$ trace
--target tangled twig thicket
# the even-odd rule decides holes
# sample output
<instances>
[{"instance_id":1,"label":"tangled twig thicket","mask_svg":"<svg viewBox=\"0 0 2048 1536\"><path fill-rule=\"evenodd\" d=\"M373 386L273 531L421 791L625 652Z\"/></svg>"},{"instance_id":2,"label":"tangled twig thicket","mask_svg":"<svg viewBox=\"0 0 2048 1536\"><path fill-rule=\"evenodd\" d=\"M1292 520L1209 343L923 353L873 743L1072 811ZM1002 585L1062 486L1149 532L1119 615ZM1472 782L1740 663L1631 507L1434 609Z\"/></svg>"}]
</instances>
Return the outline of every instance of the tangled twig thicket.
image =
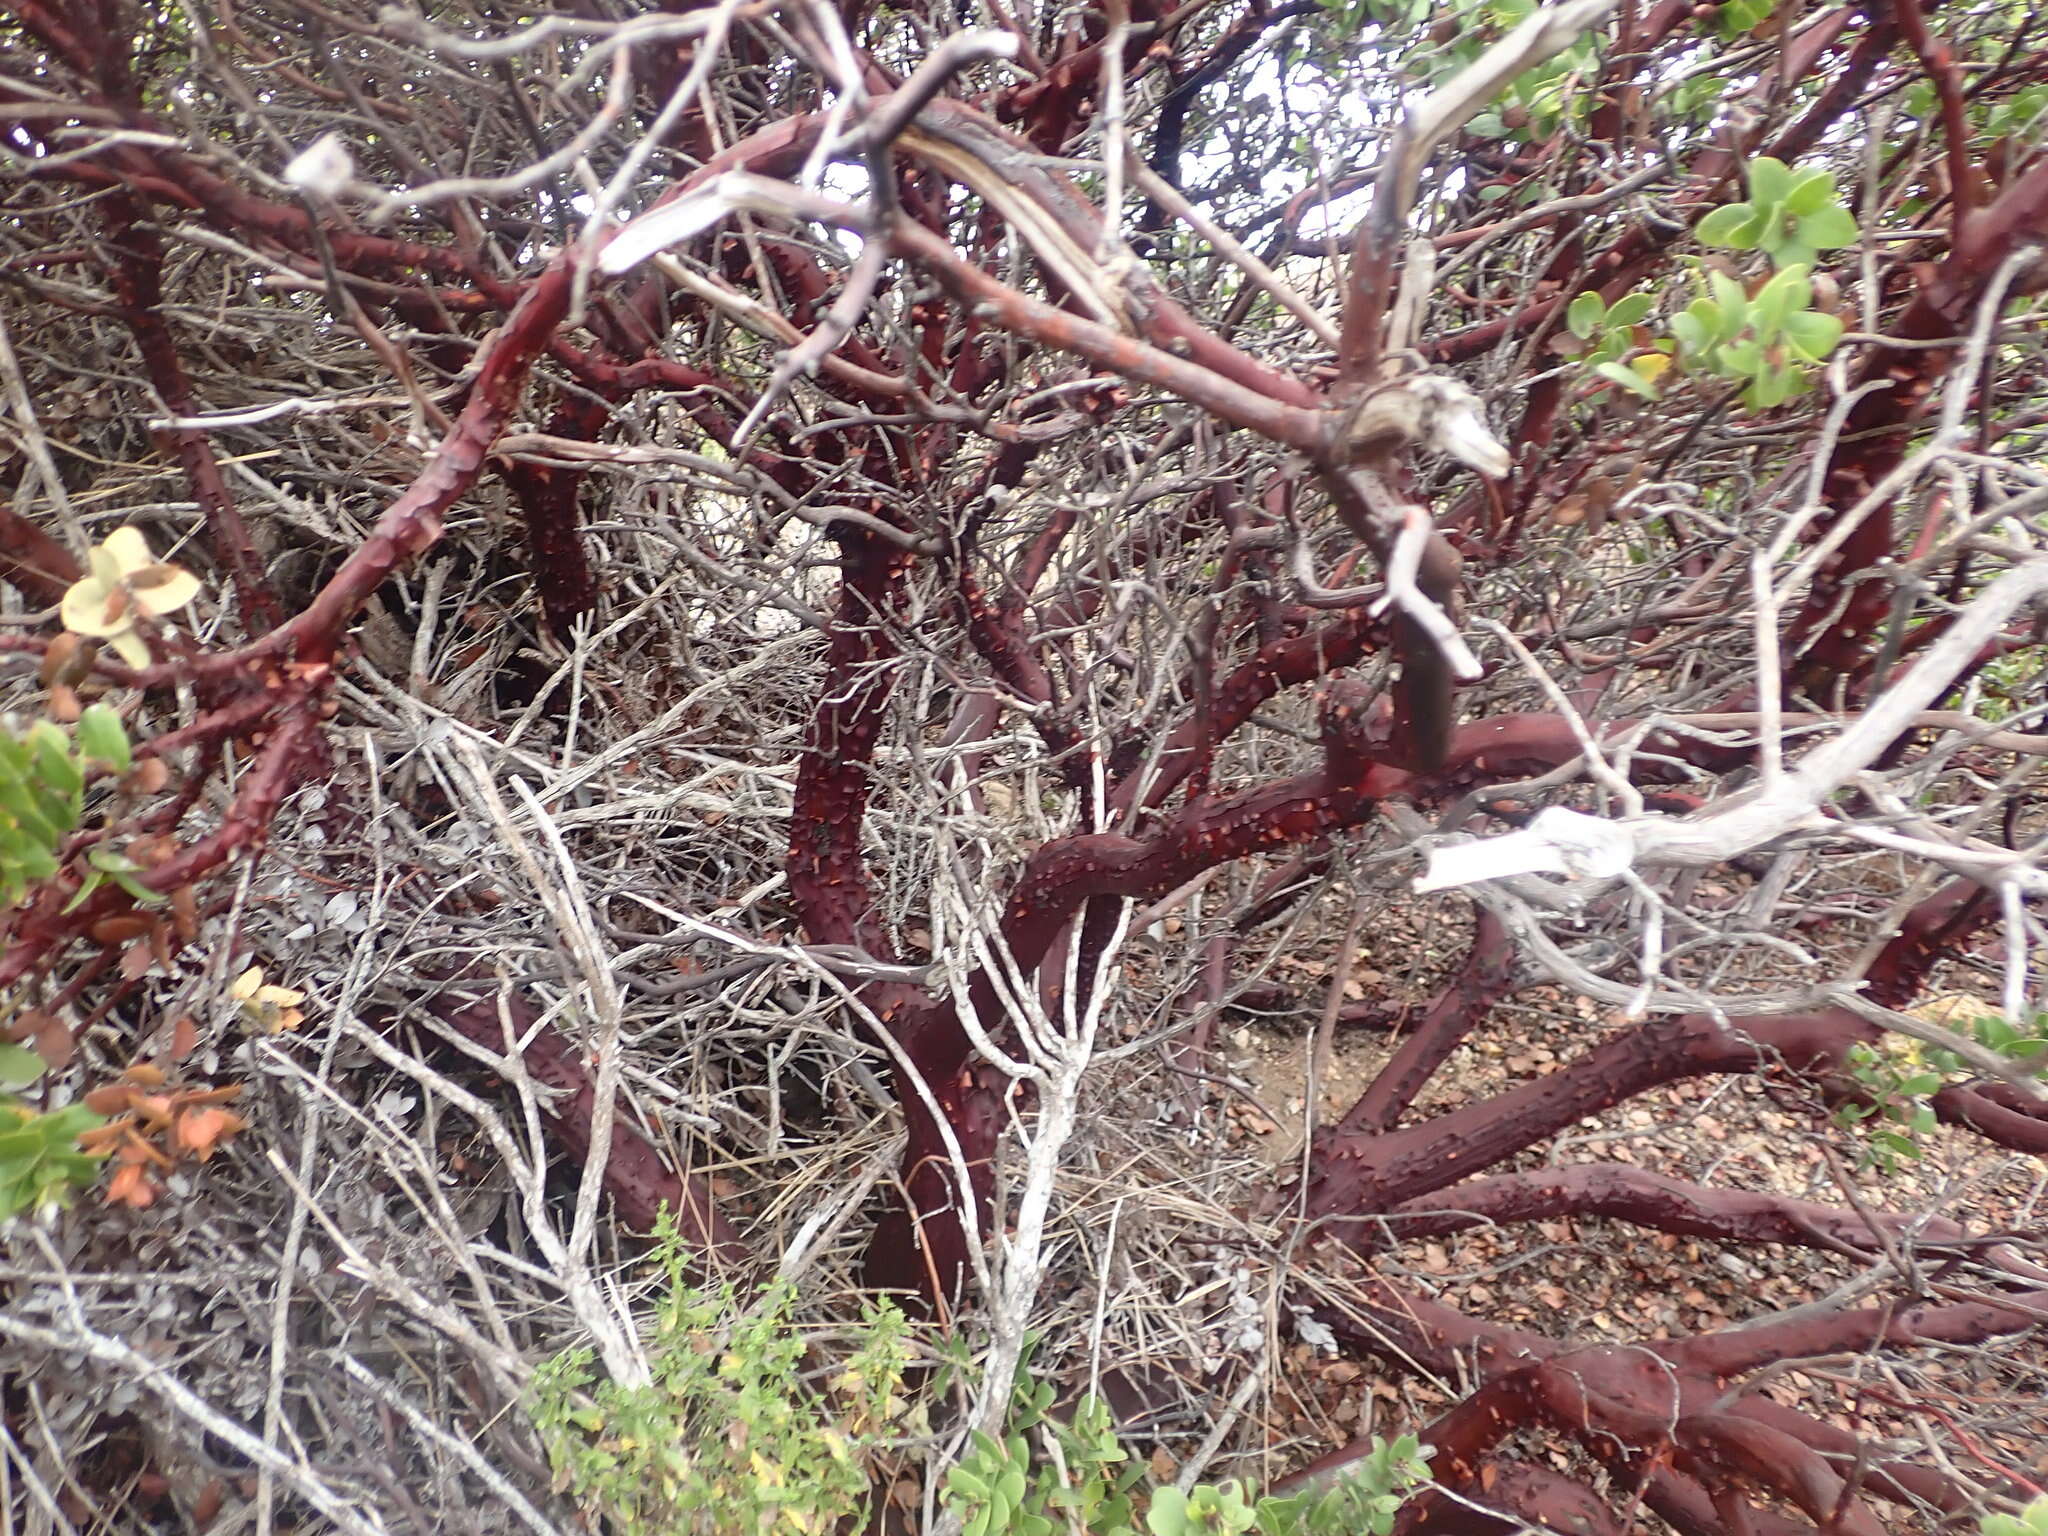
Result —
<instances>
[{"instance_id":1,"label":"tangled twig thicket","mask_svg":"<svg viewBox=\"0 0 2048 1536\"><path fill-rule=\"evenodd\" d=\"M137 763L8 913L0 979L59 1096L141 1062L191 1103L246 1077L233 1140L202 1176L166 1157L158 1203L15 1231L4 1279L6 1485L49 1521L147 1521L153 1500L359 1529L559 1528L519 1398L535 1359L580 1336L620 1381L645 1369L616 1266L665 1202L707 1266L886 1286L985 1343L986 1387L958 1425L998 1423L1025 1340L1156 1438L1190 1404L1183 1484L1220 1459L1342 1462L1379 1410L1290 1425L1288 1365L1321 1348L1367 1362L1438 1457L1402 1528L1854 1532L1999 1508L2040 1480L2043 1093L2029 1072L2043 938L2041 292L2048 287L2048 46L2009 0L1655 3L917 5L405 6L8 0L0 26L0 351L4 685L17 712L119 708ZM1622 1266L1684 1242L1692 1263L1795 1284L1638 1330L1523 1288L1522 1267L1588 1244ZM1246 1019L1313 1019L1300 1157L1271 1175L1220 1142ZM176 625L88 555L124 527L205 584ZM1392 1030L1353 1105L1315 1123L1338 1032ZM140 666L67 637L55 605L84 581ZM1454 1292L1423 1254L1484 1239L1502 1272ZM228 991L252 960L310 1002L282 1017ZM1770 1130L1754 1156L1699 1134L1709 1112Z\"/></svg>"}]
</instances>

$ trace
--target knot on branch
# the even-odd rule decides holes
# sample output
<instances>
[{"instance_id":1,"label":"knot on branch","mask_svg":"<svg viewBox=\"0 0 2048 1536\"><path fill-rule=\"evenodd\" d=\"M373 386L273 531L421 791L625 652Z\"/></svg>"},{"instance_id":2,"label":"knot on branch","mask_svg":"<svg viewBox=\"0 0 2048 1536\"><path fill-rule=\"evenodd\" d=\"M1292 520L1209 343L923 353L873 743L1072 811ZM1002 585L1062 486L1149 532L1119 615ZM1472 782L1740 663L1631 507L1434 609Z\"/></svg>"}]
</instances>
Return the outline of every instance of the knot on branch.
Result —
<instances>
[{"instance_id":1,"label":"knot on branch","mask_svg":"<svg viewBox=\"0 0 2048 1536\"><path fill-rule=\"evenodd\" d=\"M1364 396L1343 420L1337 445L1338 458L1352 465L1414 445L1444 453L1484 474L1499 479L1512 467L1509 451L1490 431L1479 396L1461 382L1442 374L1421 373L1380 386Z\"/></svg>"}]
</instances>

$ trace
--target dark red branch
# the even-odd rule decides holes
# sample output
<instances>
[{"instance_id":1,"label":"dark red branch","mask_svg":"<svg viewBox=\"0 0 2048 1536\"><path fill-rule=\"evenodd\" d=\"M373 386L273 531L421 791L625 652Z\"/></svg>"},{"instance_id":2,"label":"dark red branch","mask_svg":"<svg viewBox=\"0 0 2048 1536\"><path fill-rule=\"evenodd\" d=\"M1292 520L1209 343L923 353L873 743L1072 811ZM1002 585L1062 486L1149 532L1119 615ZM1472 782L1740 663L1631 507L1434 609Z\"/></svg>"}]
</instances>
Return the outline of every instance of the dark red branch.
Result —
<instances>
[{"instance_id":1,"label":"dark red branch","mask_svg":"<svg viewBox=\"0 0 2048 1536\"><path fill-rule=\"evenodd\" d=\"M1376 1216L1497 1164L1582 1119L1595 1115L1653 1088L1698 1075L1753 1072L1775 1066L1799 1073L1834 1067L1854 1042L1876 1038L1875 1027L1846 1012L1720 1022L1704 1014L1657 1019L1618 1032L1569 1063L1562 1071L1405 1129L1380 1134L1333 1132L1322 1145L1306 1190L1304 1212L1312 1219L1349 1221Z\"/></svg>"},{"instance_id":2,"label":"dark red branch","mask_svg":"<svg viewBox=\"0 0 2048 1536\"><path fill-rule=\"evenodd\" d=\"M1191 804L1146 839L1111 833L1078 834L1042 846L1028 861L1005 906L1000 938L1019 975L1032 977L1056 940L1090 900L1162 894L1207 868L1263 850L1309 840L1363 819L1404 775L1367 763L1362 737L1376 715L1370 695L1349 680L1331 687L1324 706L1326 768L1259 788L1230 801ZM957 1294L967 1262L966 1220L986 1218L986 1169L1007 1116L993 1071L973 1065L971 1040L949 1000L905 1010L891 1025L916 1072L935 1097L976 1180L973 1190L959 1191L940 1127L919 1099L907 1094L906 1208L881 1228L871 1252L870 1278L921 1291L944 1304ZM1003 1035L1001 990L985 970L970 981L967 1006L985 1029Z\"/></svg>"},{"instance_id":3,"label":"dark red branch","mask_svg":"<svg viewBox=\"0 0 2048 1536\"><path fill-rule=\"evenodd\" d=\"M506 476L524 515L530 570L548 628L558 639L572 636L576 620L594 608L598 594L581 528L578 496L590 470L570 463L538 463L523 459L511 465ZM576 442L595 442L611 418L610 400L580 392L567 393L546 425L548 435Z\"/></svg>"},{"instance_id":4,"label":"dark red branch","mask_svg":"<svg viewBox=\"0 0 2048 1536\"><path fill-rule=\"evenodd\" d=\"M384 512L372 531L303 611L261 643L235 655L236 661L252 653L291 650L304 662L330 660L346 627L377 587L440 539L447 509L473 486L494 443L521 404L530 370L565 314L571 297L573 273L566 257L560 258L528 287L503 326L482 348L466 406L422 473Z\"/></svg>"},{"instance_id":5,"label":"dark red branch","mask_svg":"<svg viewBox=\"0 0 2048 1536\"><path fill-rule=\"evenodd\" d=\"M1476 1469L1461 1498L1427 1490L1404 1507L1395 1528L1395 1536L1513 1536L1530 1529L1582 1536L1626 1536L1638 1527L1628 1524L1591 1487L1573 1478L1534 1465L1487 1463ZM1424 1443L1435 1443L1432 1430Z\"/></svg>"},{"instance_id":6,"label":"dark red branch","mask_svg":"<svg viewBox=\"0 0 2048 1536\"><path fill-rule=\"evenodd\" d=\"M2004 1083L1976 1083L1946 1087L1934 1095L1930 1105L1941 1122L1965 1126L1999 1146L2041 1157L2048 1157L2048 1114L2038 1102L2024 1100Z\"/></svg>"},{"instance_id":7,"label":"dark red branch","mask_svg":"<svg viewBox=\"0 0 2048 1536\"><path fill-rule=\"evenodd\" d=\"M432 998L426 1005L437 1018L493 1054L519 1054L532 1081L557 1096L542 1099L543 1117L569 1156L581 1164L590 1154L597 1087L581 1050L550 1025L540 1023L538 1013L522 998L516 995L465 1002L451 995ZM619 1215L635 1232L650 1233L662 1208L670 1210L682 1239L694 1255L716 1269L736 1270L749 1262L749 1250L719 1208L708 1179L698 1173L679 1176L668 1167L648 1135L621 1115L613 1117L608 1158L601 1177Z\"/></svg>"},{"instance_id":8,"label":"dark red branch","mask_svg":"<svg viewBox=\"0 0 2048 1536\"><path fill-rule=\"evenodd\" d=\"M797 776L787 866L791 892L812 942L857 945L880 957L889 953L862 844L862 829L871 794L869 767L895 679L896 648L887 623L901 601L910 558L901 547L866 531L852 530L840 534L842 587L813 728Z\"/></svg>"},{"instance_id":9,"label":"dark red branch","mask_svg":"<svg viewBox=\"0 0 2048 1536\"><path fill-rule=\"evenodd\" d=\"M1384 632L1384 625L1356 610L1306 633L1269 642L1212 688L1207 722L1189 719L1168 735L1150 779L1125 781L1112 795L1110 804L1119 813L1128 812L1140 802L1155 807L1164 805L1201 761L1199 749L1204 738L1217 745L1227 740L1264 704L1288 688L1336 673L1357 661Z\"/></svg>"},{"instance_id":10,"label":"dark red branch","mask_svg":"<svg viewBox=\"0 0 2048 1536\"><path fill-rule=\"evenodd\" d=\"M194 414L192 395L177 347L163 316L162 246L154 232L139 225L139 214L130 196L116 195L102 201L113 261L114 286L124 320L135 337L153 390L169 416L180 419ZM171 427L154 434L180 464L206 520L213 552L233 581L244 625L252 635L270 630L282 620L282 610L263 573L262 564L232 494L228 490L206 434L196 429Z\"/></svg>"},{"instance_id":11,"label":"dark red branch","mask_svg":"<svg viewBox=\"0 0 2048 1536\"><path fill-rule=\"evenodd\" d=\"M319 716L308 692L302 689L277 701L280 722L237 787L235 796L214 833L180 850L136 878L149 889L167 894L200 879L232 859L260 849L283 799L303 782L307 754L317 749ZM134 898L114 883L104 884L83 903L66 910L82 883L78 873L67 871L44 883L32 908L16 915L4 954L0 954L0 988L14 986L63 945L89 930L99 919L134 908Z\"/></svg>"},{"instance_id":12,"label":"dark red branch","mask_svg":"<svg viewBox=\"0 0 2048 1536\"><path fill-rule=\"evenodd\" d=\"M1892 600L1889 581L1852 579L1894 555L1891 507L1878 504L1817 570L1807 601L1788 628L1788 641L1804 654L1795 681L1815 697L1825 697L1836 679L1855 679L1870 656ZM1822 498L1837 519L1848 514L1902 461L1921 411L1955 359L1955 348L1910 346L1870 348L1851 382L1852 388L1877 382L1885 385L1862 395L1848 415L1823 481ZM2048 160L2037 159L1957 231L1951 252L1886 333L1911 344L1966 334L1990 282L2010 252L2048 237ZM2007 291L2007 300L2029 290L2023 281Z\"/></svg>"},{"instance_id":13,"label":"dark red branch","mask_svg":"<svg viewBox=\"0 0 2048 1536\"><path fill-rule=\"evenodd\" d=\"M1951 45L1933 36L1919 0L1891 0L1900 32L1914 51L1935 89L1941 112L1955 233L1961 237L1977 200L1976 178L1969 160L1970 129L1967 120L1963 86Z\"/></svg>"},{"instance_id":14,"label":"dark red branch","mask_svg":"<svg viewBox=\"0 0 2048 1536\"><path fill-rule=\"evenodd\" d=\"M945 239L915 225L899 221L890 234L898 255L918 261L963 305L974 307L991 323L1045 345L1073 353L1124 377L1170 390L1224 420L1304 451L1320 448L1328 433L1327 413L1303 405L1304 391L1297 387L1267 395L1199 364L1122 334L1098 322L1080 318L1017 291L963 259Z\"/></svg>"},{"instance_id":15,"label":"dark red branch","mask_svg":"<svg viewBox=\"0 0 2048 1536\"><path fill-rule=\"evenodd\" d=\"M1516 949L1500 920L1489 910L1482 908L1464 964L1436 997L1420 1024L1402 1042L1337 1128L1342 1134L1388 1131L1470 1032L1484 1022L1493 1004L1513 991L1516 962Z\"/></svg>"},{"instance_id":16,"label":"dark red branch","mask_svg":"<svg viewBox=\"0 0 2048 1536\"><path fill-rule=\"evenodd\" d=\"M69 550L7 504L0 501L0 578L14 585L33 605L46 607L58 603L66 589L83 575Z\"/></svg>"},{"instance_id":17,"label":"dark red branch","mask_svg":"<svg viewBox=\"0 0 2048 1536\"><path fill-rule=\"evenodd\" d=\"M1468 1181L1403 1203L1388 1214L1386 1235L1400 1241L1434 1238L1479 1225L1507 1225L1574 1216L1601 1217L1667 1233L1735 1242L1780 1244L1849 1253L1881 1252L1884 1244L1860 1216L1836 1208L1782 1196L1708 1187L1622 1163L1601 1163L1521 1171ZM1939 1218L1924 1221L1879 1217L1882 1239L1935 1247L1970 1243L1968 1230Z\"/></svg>"},{"instance_id":18,"label":"dark red branch","mask_svg":"<svg viewBox=\"0 0 2048 1536\"><path fill-rule=\"evenodd\" d=\"M1726 1380L1786 1358L1864 1351L1883 1345L1903 1347L1933 1343L1968 1345L2039 1328L2048 1321L2048 1288L1971 1301L1922 1303L1902 1308L1883 1306L1856 1309L1818 1317L1803 1315L1657 1347L1681 1363Z\"/></svg>"}]
</instances>

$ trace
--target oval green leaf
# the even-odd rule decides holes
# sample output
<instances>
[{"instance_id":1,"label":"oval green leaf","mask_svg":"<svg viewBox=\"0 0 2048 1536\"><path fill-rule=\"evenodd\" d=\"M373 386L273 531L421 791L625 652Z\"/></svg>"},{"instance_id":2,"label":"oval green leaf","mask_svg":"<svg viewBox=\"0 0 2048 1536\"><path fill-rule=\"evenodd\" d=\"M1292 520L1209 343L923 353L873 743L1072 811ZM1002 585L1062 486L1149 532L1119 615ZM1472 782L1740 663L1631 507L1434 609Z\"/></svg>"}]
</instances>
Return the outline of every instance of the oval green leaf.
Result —
<instances>
[{"instance_id":1,"label":"oval green leaf","mask_svg":"<svg viewBox=\"0 0 2048 1536\"><path fill-rule=\"evenodd\" d=\"M1606 312L1606 325L1610 328L1632 327L1641 323L1649 316L1653 303L1652 297L1644 293L1630 293L1617 300Z\"/></svg>"},{"instance_id":2,"label":"oval green leaf","mask_svg":"<svg viewBox=\"0 0 2048 1536\"><path fill-rule=\"evenodd\" d=\"M1751 234L1744 240L1739 240L1751 226L1758 223L1757 211L1750 203L1734 203L1715 209L1700 220L1694 231L1696 238L1704 245L1745 249L1755 248L1755 237Z\"/></svg>"},{"instance_id":3,"label":"oval green leaf","mask_svg":"<svg viewBox=\"0 0 2048 1536\"><path fill-rule=\"evenodd\" d=\"M1794 185L1793 173L1783 162L1772 157L1764 156L1751 161L1748 168L1748 183L1751 201L1763 207L1775 207L1785 202Z\"/></svg>"},{"instance_id":4,"label":"oval green leaf","mask_svg":"<svg viewBox=\"0 0 2048 1536\"><path fill-rule=\"evenodd\" d=\"M95 703L83 711L76 727L78 746L83 756L106 763L116 773L126 773L132 765L132 756L127 736L118 712L105 703Z\"/></svg>"},{"instance_id":5,"label":"oval green leaf","mask_svg":"<svg viewBox=\"0 0 2048 1536\"><path fill-rule=\"evenodd\" d=\"M1638 396L1654 401L1660 397L1656 387L1634 370L1616 362L1603 362L1595 370L1600 376Z\"/></svg>"},{"instance_id":6,"label":"oval green leaf","mask_svg":"<svg viewBox=\"0 0 2048 1536\"><path fill-rule=\"evenodd\" d=\"M1852 214L1843 206L1835 204L1800 218L1797 225L1797 239L1804 244L1819 249L1831 249L1854 245L1860 240L1861 231Z\"/></svg>"},{"instance_id":7,"label":"oval green leaf","mask_svg":"<svg viewBox=\"0 0 2048 1536\"><path fill-rule=\"evenodd\" d=\"M1844 324L1837 316L1820 311L1802 310L1788 315L1784 324L1785 335L1802 355L1815 362L1822 361L1831 354L1844 332Z\"/></svg>"},{"instance_id":8,"label":"oval green leaf","mask_svg":"<svg viewBox=\"0 0 2048 1536\"><path fill-rule=\"evenodd\" d=\"M16 1090L28 1087L40 1079L46 1070L46 1064L35 1052L16 1044L0 1042L0 1089Z\"/></svg>"},{"instance_id":9,"label":"oval green leaf","mask_svg":"<svg viewBox=\"0 0 2048 1536\"><path fill-rule=\"evenodd\" d=\"M1819 169L1798 172L1784 201L1787 212L1796 217L1805 217L1819 212L1836 201L1835 179L1831 172Z\"/></svg>"}]
</instances>

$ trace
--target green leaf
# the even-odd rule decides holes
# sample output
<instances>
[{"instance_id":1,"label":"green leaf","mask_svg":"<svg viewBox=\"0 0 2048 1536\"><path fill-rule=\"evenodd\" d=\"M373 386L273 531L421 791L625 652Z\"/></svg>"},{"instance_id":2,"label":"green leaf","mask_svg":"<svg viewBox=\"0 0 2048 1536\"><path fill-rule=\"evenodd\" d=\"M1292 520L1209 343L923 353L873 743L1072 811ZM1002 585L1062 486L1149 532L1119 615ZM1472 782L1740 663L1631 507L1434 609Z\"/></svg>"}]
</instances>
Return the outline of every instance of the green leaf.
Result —
<instances>
[{"instance_id":1,"label":"green leaf","mask_svg":"<svg viewBox=\"0 0 2048 1536\"><path fill-rule=\"evenodd\" d=\"M1871 1133L1871 1140L1887 1151L1908 1160L1917 1161L1922 1154L1922 1149L1916 1141L1909 1136L1889 1130L1879 1129Z\"/></svg>"},{"instance_id":2,"label":"green leaf","mask_svg":"<svg viewBox=\"0 0 2048 1536\"><path fill-rule=\"evenodd\" d=\"M1649 400L1657 400L1660 396L1655 386L1634 370L1621 364L1612 361L1599 363L1594 371L1602 377L1636 395Z\"/></svg>"},{"instance_id":3,"label":"green leaf","mask_svg":"<svg viewBox=\"0 0 2048 1536\"><path fill-rule=\"evenodd\" d=\"M1844 324L1837 316L1820 311L1802 310L1787 317L1784 326L1785 334L1795 349L1812 361L1820 362L1831 354L1844 332Z\"/></svg>"},{"instance_id":4,"label":"green leaf","mask_svg":"<svg viewBox=\"0 0 2048 1536\"><path fill-rule=\"evenodd\" d=\"M1794 216L1802 218L1817 213L1837 201L1835 179L1831 172L1821 169L1813 169L1798 172L1784 200L1785 211Z\"/></svg>"},{"instance_id":5,"label":"green leaf","mask_svg":"<svg viewBox=\"0 0 2048 1536\"><path fill-rule=\"evenodd\" d=\"M1759 374L1765 366L1764 354L1760 345L1752 340L1741 340L1728 343L1721 348L1719 356L1722 364L1731 376L1747 376Z\"/></svg>"},{"instance_id":6,"label":"green leaf","mask_svg":"<svg viewBox=\"0 0 2048 1536\"><path fill-rule=\"evenodd\" d=\"M1783 162L1773 157L1763 156L1750 161L1748 168L1748 184L1751 201L1763 208L1773 208L1785 202L1794 185L1792 173Z\"/></svg>"},{"instance_id":7,"label":"green leaf","mask_svg":"<svg viewBox=\"0 0 2048 1536\"><path fill-rule=\"evenodd\" d=\"M1581 338L1589 338L1601 327L1608 310L1605 302L1597 292L1588 290L1580 293L1572 302L1567 312L1567 325L1572 334Z\"/></svg>"},{"instance_id":8,"label":"green leaf","mask_svg":"<svg viewBox=\"0 0 2048 1536\"><path fill-rule=\"evenodd\" d=\"M143 884L133 875L121 872L115 872L110 876L118 886L139 905L149 907L162 905L168 898L162 893L155 891Z\"/></svg>"},{"instance_id":9,"label":"green leaf","mask_svg":"<svg viewBox=\"0 0 2048 1536\"><path fill-rule=\"evenodd\" d=\"M43 805L24 783L7 773L0 773L0 811L11 817L31 844L46 853L54 848L67 828L54 824Z\"/></svg>"},{"instance_id":10,"label":"green leaf","mask_svg":"<svg viewBox=\"0 0 2048 1536\"><path fill-rule=\"evenodd\" d=\"M2020 1038L2018 1031L2004 1019L1996 1016L1987 1016L1973 1020L1968 1031L1982 1044L1992 1049L2003 1050L2010 1044Z\"/></svg>"},{"instance_id":11,"label":"green leaf","mask_svg":"<svg viewBox=\"0 0 2048 1536\"><path fill-rule=\"evenodd\" d=\"M1153 1536L1184 1536L1189 1529L1187 1496L1169 1484L1154 1490L1146 1518L1147 1529Z\"/></svg>"},{"instance_id":12,"label":"green leaf","mask_svg":"<svg viewBox=\"0 0 2048 1536\"><path fill-rule=\"evenodd\" d=\"M1715 209L1701 219L1694 232L1700 243L1711 246L1753 249L1757 239L1750 229L1761 224L1757 209L1748 203L1734 203Z\"/></svg>"},{"instance_id":13,"label":"green leaf","mask_svg":"<svg viewBox=\"0 0 2048 1536\"><path fill-rule=\"evenodd\" d=\"M94 703L82 712L76 728L79 751L83 756L107 763L115 774L126 773L132 765L132 756L127 735L118 712L104 703Z\"/></svg>"},{"instance_id":14,"label":"green leaf","mask_svg":"<svg viewBox=\"0 0 2048 1536\"><path fill-rule=\"evenodd\" d=\"M1757 394L1758 404L1755 408L1770 409L1799 393L1804 385L1803 375L1799 369L1783 365L1767 366L1766 371L1759 375Z\"/></svg>"},{"instance_id":15,"label":"green leaf","mask_svg":"<svg viewBox=\"0 0 2048 1536\"><path fill-rule=\"evenodd\" d=\"M946 1493L949 1498L960 1498L981 1501L988 1497L989 1485L985 1478L970 1470L965 1465L956 1465L948 1471L946 1482Z\"/></svg>"},{"instance_id":16,"label":"green leaf","mask_svg":"<svg viewBox=\"0 0 2048 1536\"><path fill-rule=\"evenodd\" d=\"M1742 327L1743 319L1739 318L1730 322L1725 317L1733 316L1747 317L1749 299L1743 286L1725 272L1710 268L1707 272L1709 289L1715 302L1719 305L1724 316L1723 335L1731 335Z\"/></svg>"},{"instance_id":17,"label":"green leaf","mask_svg":"<svg viewBox=\"0 0 2048 1536\"><path fill-rule=\"evenodd\" d=\"M1793 307L1793 297L1790 290L1767 285L1753 302L1750 317L1751 326L1757 339L1766 344L1776 340Z\"/></svg>"},{"instance_id":18,"label":"green leaf","mask_svg":"<svg viewBox=\"0 0 2048 1536\"><path fill-rule=\"evenodd\" d=\"M1654 301L1650 295L1643 293L1630 293L1619 299L1607 310L1605 324L1610 329L1632 327L1641 323L1650 313Z\"/></svg>"},{"instance_id":19,"label":"green leaf","mask_svg":"<svg viewBox=\"0 0 2048 1536\"><path fill-rule=\"evenodd\" d=\"M82 793L77 791L67 793L39 782L29 785L29 791L44 818L62 834L67 833L77 825L82 807Z\"/></svg>"},{"instance_id":20,"label":"green leaf","mask_svg":"<svg viewBox=\"0 0 2048 1536\"><path fill-rule=\"evenodd\" d=\"M97 871L91 871L83 879L78 890L63 909L63 915L68 915L83 905L106 880L106 875Z\"/></svg>"},{"instance_id":21,"label":"green leaf","mask_svg":"<svg viewBox=\"0 0 2048 1536\"><path fill-rule=\"evenodd\" d=\"M1792 311L1805 309L1810 301L1812 288L1807 267L1794 265L1778 273L1761 288L1751 302L1750 321L1759 339L1767 342L1774 339Z\"/></svg>"},{"instance_id":22,"label":"green leaf","mask_svg":"<svg viewBox=\"0 0 2048 1536\"><path fill-rule=\"evenodd\" d=\"M55 876L61 867L52 853L45 848L31 843L23 843L13 854L27 879L35 881L47 880Z\"/></svg>"},{"instance_id":23,"label":"green leaf","mask_svg":"<svg viewBox=\"0 0 2048 1536\"><path fill-rule=\"evenodd\" d=\"M35 1052L17 1044L0 1042L0 1090L17 1090L28 1087L40 1079L46 1071L46 1063Z\"/></svg>"},{"instance_id":24,"label":"green leaf","mask_svg":"<svg viewBox=\"0 0 2048 1536\"><path fill-rule=\"evenodd\" d=\"M1798 241L1818 249L1832 249L1858 244L1862 233L1853 215L1843 206L1835 204L1800 218L1796 225Z\"/></svg>"},{"instance_id":25,"label":"green leaf","mask_svg":"<svg viewBox=\"0 0 2048 1536\"><path fill-rule=\"evenodd\" d=\"M1710 327L1689 310L1671 316L1671 329L1681 348L1689 355L1702 352L1712 345ZM1718 310L1714 318L1718 319Z\"/></svg>"},{"instance_id":26,"label":"green leaf","mask_svg":"<svg viewBox=\"0 0 2048 1536\"><path fill-rule=\"evenodd\" d=\"M40 1115L15 1102L0 1100L0 1222L21 1212L51 1204L67 1206L75 1191L90 1184L98 1176L100 1154L84 1154L76 1145L79 1134L104 1123L103 1118L80 1104Z\"/></svg>"},{"instance_id":27,"label":"green leaf","mask_svg":"<svg viewBox=\"0 0 2048 1536\"><path fill-rule=\"evenodd\" d=\"M59 728L47 721L39 721L27 736L27 744L31 749L35 770L45 784L66 798L79 793L83 786L83 772L71 756L69 740Z\"/></svg>"}]
</instances>

